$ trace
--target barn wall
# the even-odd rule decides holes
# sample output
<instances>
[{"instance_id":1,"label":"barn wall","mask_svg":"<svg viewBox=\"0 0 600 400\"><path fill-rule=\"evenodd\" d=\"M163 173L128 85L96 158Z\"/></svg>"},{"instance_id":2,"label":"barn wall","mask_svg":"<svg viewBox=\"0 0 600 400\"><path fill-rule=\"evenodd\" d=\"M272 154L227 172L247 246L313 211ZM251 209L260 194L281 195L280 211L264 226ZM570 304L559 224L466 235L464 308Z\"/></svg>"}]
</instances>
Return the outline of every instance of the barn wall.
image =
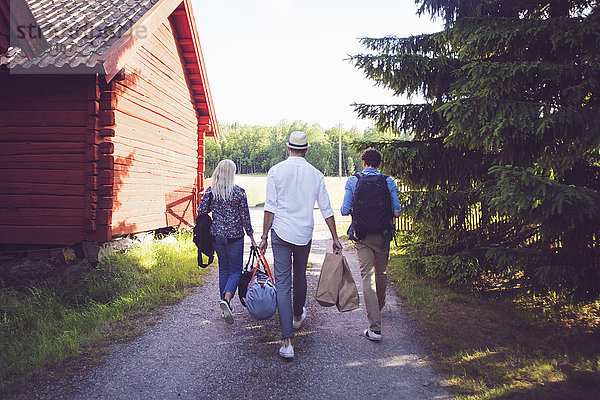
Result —
<instances>
[{"instance_id":1,"label":"barn wall","mask_svg":"<svg viewBox=\"0 0 600 400\"><path fill-rule=\"evenodd\" d=\"M112 235L119 235L171 226L192 225L196 205L195 194L198 160L198 126L195 108L190 95L172 27L167 20L137 53L134 60L128 66L124 75L110 88L116 96L113 105L114 111L109 114L109 122L114 122L114 129L112 162L114 166L114 175L112 199Z\"/></svg>"},{"instance_id":2,"label":"barn wall","mask_svg":"<svg viewBox=\"0 0 600 400\"><path fill-rule=\"evenodd\" d=\"M0 191L0 244L73 244L88 236L93 236L89 192L90 178L94 173L90 161L94 156L90 142L94 140L95 101L94 76L74 75L10 75L2 72L0 79Z\"/></svg>"}]
</instances>

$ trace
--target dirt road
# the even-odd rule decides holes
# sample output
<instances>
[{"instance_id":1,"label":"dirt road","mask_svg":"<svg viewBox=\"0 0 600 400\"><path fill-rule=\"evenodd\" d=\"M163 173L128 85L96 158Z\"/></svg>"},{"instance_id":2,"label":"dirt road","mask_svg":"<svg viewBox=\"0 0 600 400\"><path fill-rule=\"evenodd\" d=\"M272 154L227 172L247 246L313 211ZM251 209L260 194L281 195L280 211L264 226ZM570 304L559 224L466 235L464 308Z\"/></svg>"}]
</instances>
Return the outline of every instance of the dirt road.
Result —
<instances>
[{"instance_id":1,"label":"dirt road","mask_svg":"<svg viewBox=\"0 0 600 400\"><path fill-rule=\"evenodd\" d=\"M357 311L341 314L335 309L318 306L314 298L319 271L325 252L331 250L331 239L318 213L308 273L309 293L307 303L308 317L295 339L295 359L291 362L278 356L281 333L276 315L267 321L258 321L249 316L236 297L233 302L235 321L233 325L225 325L218 307L217 270L211 273L206 284L198 288L180 304L171 308L156 325L131 343L116 345L104 364L78 379L77 386L68 393L45 392L48 398L95 399L364 399L372 398L395 399L449 399L453 397L440 385L440 379L424 359L425 354L416 340L414 325L390 287L383 315L383 340L378 343L368 341L360 334L368 326L363 305ZM344 251L360 290L359 270L354 250L345 244ZM262 225L262 211L255 208L252 212L254 226L259 238Z\"/></svg>"}]
</instances>

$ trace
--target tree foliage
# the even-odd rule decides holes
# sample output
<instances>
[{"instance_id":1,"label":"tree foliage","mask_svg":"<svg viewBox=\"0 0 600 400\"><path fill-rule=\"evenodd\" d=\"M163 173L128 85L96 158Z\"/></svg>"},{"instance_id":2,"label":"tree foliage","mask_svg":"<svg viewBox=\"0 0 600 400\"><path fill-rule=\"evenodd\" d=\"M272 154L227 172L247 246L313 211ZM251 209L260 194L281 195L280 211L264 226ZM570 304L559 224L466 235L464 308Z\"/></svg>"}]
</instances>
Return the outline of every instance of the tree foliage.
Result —
<instances>
[{"instance_id":1,"label":"tree foliage","mask_svg":"<svg viewBox=\"0 0 600 400\"><path fill-rule=\"evenodd\" d=\"M289 123L284 120L277 125L270 127L233 124L220 126L221 136L217 142L210 138L206 138L206 172L209 177L219 161L226 158L233 160L236 164L238 173L244 174L265 173L274 165L286 159L288 155L286 144L290 133L295 130L301 130L307 133L308 139L311 146L306 157L308 161L327 176L334 176L339 174L339 128L335 127L326 130L317 124L308 124L300 122ZM351 142L365 137L376 138L382 137L374 129L370 129L363 133L354 128L347 130L342 128L342 173L345 177L363 169L360 158L350 146Z\"/></svg>"},{"instance_id":2,"label":"tree foliage","mask_svg":"<svg viewBox=\"0 0 600 400\"><path fill-rule=\"evenodd\" d=\"M367 52L351 57L352 63L378 84L400 94L422 98L421 104L378 105L356 104L356 110L360 116L373 119L380 129L411 135L412 140L394 140L358 143L357 148L376 146L383 151L386 169L415 191L404 195L405 212L415 218L415 232L408 238L415 268L435 276L443 275L453 281L471 281L492 275L522 276L522 285L541 290L561 290L581 297L594 297L600 293L600 78L600 8L597 0L417 0L419 14L442 18L445 23L444 31L404 38L392 37L360 39ZM467 230L465 220L474 212L480 213L481 223L474 229Z\"/></svg>"}]
</instances>

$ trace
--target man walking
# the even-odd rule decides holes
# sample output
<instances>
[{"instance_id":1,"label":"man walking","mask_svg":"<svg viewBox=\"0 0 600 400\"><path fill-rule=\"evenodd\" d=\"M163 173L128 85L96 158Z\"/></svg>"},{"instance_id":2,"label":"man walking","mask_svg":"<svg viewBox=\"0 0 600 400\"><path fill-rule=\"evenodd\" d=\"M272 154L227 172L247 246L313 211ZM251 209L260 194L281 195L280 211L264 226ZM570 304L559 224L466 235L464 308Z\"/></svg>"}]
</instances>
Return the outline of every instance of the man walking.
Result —
<instances>
[{"instance_id":1,"label":"man walking","mask_svg":"<svg viewBox=\"0 0 600 400\"><path fill-rule=\"evenodd\" d=\"M325 185L323 174L306 161L305 156L309 146L306 134L301 131L293 131L287 143L289 158L273 166L268 172L262 237L258 249L265 252L269 230L272 234L271 243L274 260L274 269L280 325L282 330L283 342L279 352L282 358L294 358L293 340L293 329L299 329L306 316L305 304L307 288L306 271L311 245L314 225L313 210L316 202L331 233L333 241L333 252L341 251L342 247L337 235L333 211ZM293 285L293 302L291 291Z\"/></svg>"},{"instance_id":2,"label":"man walking","mask_svg":"<svg viewBox=\"0 0 600 400\"><path fill-rule=\"evenodd\" d=\"M362 153L363 171L348 178L345 187L345 194L341 210L342 215L352 214L352 223L348 233L351 240L355 242L361 272L364 300L367 312L367 318L370 325L362 334L368 339L375 341L381 340L381 310L384 306L387 284L387 267L389 256L390 241L394 232L393 218L400 215L401 208L398 196L398 188L393 179L379 173L377 169L381 163L381 153L375 149L369 148Z\"/></svg>"}]
</instances>

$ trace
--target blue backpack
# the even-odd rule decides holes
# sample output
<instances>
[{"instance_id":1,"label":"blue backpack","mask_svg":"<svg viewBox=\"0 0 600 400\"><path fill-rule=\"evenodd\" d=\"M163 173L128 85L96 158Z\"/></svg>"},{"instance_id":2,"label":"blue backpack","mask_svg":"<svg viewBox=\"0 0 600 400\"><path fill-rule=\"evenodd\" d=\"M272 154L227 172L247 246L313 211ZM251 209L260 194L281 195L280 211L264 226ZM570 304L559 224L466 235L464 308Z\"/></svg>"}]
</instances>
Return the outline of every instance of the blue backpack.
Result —
<instances>
[{"instance_id":1,"label":"blue backpack","mask_svg":"<svg viewBox=\"0 0 600 400\"><path fill-rule=\"evenodd\" d=\"M387 176L382 174L368 175L356 173L357 182L353 198L353 206L351 211L352 221L348 231L349 238L354 241L358 240L362 240L369 234L382 234L388 241L393 239L395 231L393 220L392 201L389 189L387 185Z\"/></svg>"}]
</instances>

